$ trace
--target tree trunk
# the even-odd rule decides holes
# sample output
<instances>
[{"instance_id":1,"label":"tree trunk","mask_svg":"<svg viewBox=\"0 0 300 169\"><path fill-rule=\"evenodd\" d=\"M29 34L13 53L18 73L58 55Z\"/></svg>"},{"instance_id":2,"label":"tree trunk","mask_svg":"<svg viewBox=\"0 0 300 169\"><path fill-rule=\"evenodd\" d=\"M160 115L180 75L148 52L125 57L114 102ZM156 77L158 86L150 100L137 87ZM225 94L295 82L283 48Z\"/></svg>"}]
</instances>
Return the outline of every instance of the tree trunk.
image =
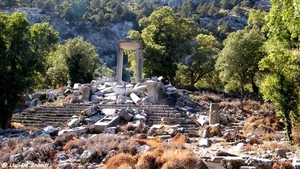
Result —
<instances>
[{"instance_id":1,"label":"tree trunk","mask_svg":"<svg viewBox=\"0 0 300 169\"><path fill-rule=\"evenodd\" d=\"M291 120L289 115L289 111L284 111L285 121L285 127L287 134L287 135L289 142L293 143L291 142L293 142L292 131L292 125Z\"/></svg>"},{"instance_id":2,"label":"tree trunk","mask_svg":"<svg viewBox=\"0 0 300 169\"><path fill-rule=\"evenodd\" d=\"M0 128L2 129L6 129L10 127L12 115L12 110L11 112L7 112L3 113L1 118L0 119Z\"/></svg>"},{"instance_id":3,"label":"tree trunk","mask_svg":"<svg viewBox=\"0 0 300 169\"><path fill-rule=\"evenodd\" d=\"M260 92L259 91L259 88L254 82L253 80L251 83L253 92L256 93Z\"/></svg>"},{"instance_id":4,"label":"tree trunk","mask_svg":"<svg viewBox=\"0 0 300 169\"><path fill-rule=\"evenodd\" d=\"M242 105L244 98L244 86L241 86L241 97L240 101L242 108L243 106Z\"/></svg>"}]
</instances>

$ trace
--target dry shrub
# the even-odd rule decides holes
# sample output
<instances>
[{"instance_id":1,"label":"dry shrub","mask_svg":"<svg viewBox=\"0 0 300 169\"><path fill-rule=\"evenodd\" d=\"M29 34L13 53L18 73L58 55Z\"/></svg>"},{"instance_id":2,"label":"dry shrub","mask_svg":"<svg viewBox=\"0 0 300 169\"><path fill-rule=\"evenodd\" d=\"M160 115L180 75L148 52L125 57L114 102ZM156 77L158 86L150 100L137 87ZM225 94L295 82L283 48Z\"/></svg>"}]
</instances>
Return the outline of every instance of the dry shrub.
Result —
<instances>
[{"instance_id":1,"label":"dry shrub","mask_svg":"<svg viewBox=\"0 0 300 169\"><path fill-rule=\"evenodd\" d=\"M255 122L257 119L257 117L256 116L252 116L248 118L243 122L246 124Z\"/></svg>"},{"instance_id":2,"label":"dry shrub","mask_svg":"<svg viewBox=\"0 0 300 169\"><path fill-rule=\"evenodd\" d=\"M137 127L130 123L126 125L125 126L125 131L134 131L136 128Z\"/></svg>"},{"instance_id":3,"label":"dry shrub","mask_svg":"<svg viewBox=\"0 0 300 169\"><path fill-rule=\"evenodd\" d=\"M203 169L201 168L206 169L206 167L204 163L194 154L193 150L180 147L176 147L172 144L168 145L161 143L160 145L153 149L147 152L139 154L139 156L138 161L136 165L136 169L140 169L161 168L168 168L177 169L184 168Z\"/></svg>"},{"instance_id":4,"label":"dry shrub","mask_svg":"<svg viewBox=\"0 0 300 169\"><path fill-rule=\"evenodd\" d=\"M205 94L199 95L198 99L200 102L204 102L203 101L208 103L212 102L215 103L219 103L223 100L222 99L219 95L212 93L208 94Z\"/></svg>"},{"instance_id":5,"label":"dry shrub","mask_svg":"<svg viewBox=\"0 0 300 169\"><path fill-rule=\"evenodd\" d=\"M125 168L125 167L127 168L134 167L135 163L136 165L136 159L130 154L121 153L117 154L112 157L108 160L103 168L104 169L120 169L120 167Z\"/></svg>"},{"instance_id":6,"label":"dry shrub","mask_svg":"<svg viewBox=\"0 0 300 169\"><path fill-rule=\"evenodd\" d=\"M263 144L262 147L263 148L266 150L276 151L274 150L277 148L283 148L287 150L288 152L289 150L289 145L281 143L275 142L267 142Z\"/></svg>"},{"instance_id":7,"label":"dry shrub","mask_svg":"<svg viewBox=\"0 0 300 169\"><path fill-rule=\"evenodd\" d=\"M292 129L292 134L295 144L296 144L300 145L300 124L296 124L298 125L294 125Z\"/></svg>"},{"instance_id":8,"label":"dry shrub","mask_svg":"<svg viewBox=\"0 0 300 169\"><path fill-rule=\"evenodd\" d=\"M37 161L35 162L42 161L49 161L49 159L52 161L54 161L56 151L53 146L50 145L52 144L44 144L46 145L41 145L38 150L36 154L39 156L36 157Z\"/></svg>"},{"instance_id":9,"label":"dry shrub","mask_svg":"<svg viewBox=\"0 0 300 169\"><path fill-rule=\"evenodd\" d=\"M277 129L281 129L279 121L275 121L273 118L273 117L262 118L254 117L253 116L245 120L243 128L243 130L246 134L250 133L259 135L263 135L266 133L271 133L275 131Z\"/></svg>"},{"instance_id":10,"label":"dry shrub","mask_svg":"<svg viewBox=\"0 0 300 169\"><path fill-rule=\"evenodd\" d=\"M281 161L277 161L273 164L272 169L293 169L293 166L291 162L287 160L279 160Z\"/></svg>"},{"instance_id":11,"label":"dry shrub","mask_svg":"<svg viewBox=\"0 0 300 169\"><path fill-rule=\"evenodd\" d=\"M187 142L188 141L188 137L181 133L179 133L175 135L172 139L172 143L179 144L183 144Z\"/></svg>"},{"instance_id":12,"label":"dry shrub","mask_svg":"<svg viewBox=\"0 0 300 169\"><path fill-rule=\"evenodd\" d=\"M118 145L118 149L122 152L124 153L128 153L132 155L136 155L138 150L137 151L136 140L132 139L129 139L129 140L122 142Z\"/></svg>"},{"instance_id":13,"label":"dry shrub","mask_svg":"<svg viewBox=\"0 0 300 169\"><path fill-rule=\"evenodd\" d=\"M208 130L208 137L213 137L215 136L222 137L222 132L220 127L218 126L214 126L206 125L203 129L199 129L203 131L199 131L199 135L203 135L203 132L206 130Z\"/></svg>"},{"instance_id":14,"label":"dry shrub","mask_svg":"<svg viewBox=\"0 0 300 169\"><path fill-rule=\"evenodd\" d=\"M24 125L20 123L15 122L11 122L10 128L11 127L13 129L20 129L24 128Z\"/></svg>"},{"instance_id":15,"label":"dry shrub","mask_svg":"<svg viewBox=\"0 0 300 169\"><path fill-rule=\"evenodd\" d=\"M203 162L194 154L192 150L184 149L169 149L163 154L161 158L164 162L163 166L160 168L170 169L168 168L177 169L187 168L192 169L205 169L207 168Z\"/></svg>"},{"instance_id":16,"label":"dry shrub","mask_svg":"<svg viewBox=\"0 0 300 169\"><path fill-rule=\"evenodd\" d=\"M152 154L150 153L152 152L146 152L144 153L140 156L136 165L135 164L136 169L149 169L160 168L161 165L158 165L156 162L156 157Z\"/></svg>"},{"instance_id":17,"label":"dry shrub","mask_svg":"<svg viewBox=\"0 0 300 169\"><path fill-rule=\"evenodd\" d=\"M274 112L276 108L271 104L267 102L265 102L265 103L261 105L261 110L260 108L259 112L271 112L269 111Z\"/></svg>"},{"instance_id":18,"label":"dry shrub","mask_svg":"<svg viewBox=\"0 0 300 169\"><path fill-rule=\"evenodd\" d=\"M75 136L75 135L68 133L64 133L66 134L59 135L55 140L55 145L58 146L63 147L68 141L73 140L74 140Z\"/></svg>"},{"instance_id":19,"label":"dry shrub","mask_svg":"<svg viewBox=\"0 0 300 169\"><path fill-rule=\"evenodd\" d=\"M242 149L248 151L256 151L257 149L257 147L250 144L245 144Z\"/></svg>"},{"instance_id":20,"label":"dry shrub","mask_svg":"<svg viewBox=\"0 0 300 169\"><path fill-rule=\"evenodd\" d=\"M256 111L260 109L261 105L259 102L252 100L244 100L243 105L243 110L245 110L245 111L250 113L254 111Z\"/></svg>"},{"instance_id":21,"label":"dry shrub","mask_svg":"<svg viewBox=\"0 0 300 169\"><path fill-rule=\"evenodd\" d=\"M135 140L138 144L142 145L146 145L147 144L147 140L141 139L137 139Z\"/></svg>"},{"instance_id":22,"label":"dry shrub","mask_svg":"<svg viewBox=\"0 0 300 169\"><path fill-rule=\"evenodd\" d=\"M80 140L76 139L77 140L70 140L64 145L63 150L66 151L67 151L74 148L78 148L79 146Z\"/></svg>"},{"instance_id":23,"label":"dry shrub","mask_svg":"<svg viewBox=\"0 0 300 169\"><path fill-rule=\"evenodd\" d=\"M104 157L112 150L118 150L123 148L119 145L119 144L127 142L128 138L120 136L109 134L99 134L99 135L87 139L85 145L85 149L90 150L91 150L93 154L93 159L90 161L93 162L97 163L101 162ZM123 144L121 145L125 145L127 144Z\"/></svg>"},{"instance_id":24,"label":"dry shrub","mask_svg":"<svg viewBox=\"0 0 300 169\"><path fill-rule=\"evenodd\" d=\"M254 136L255 137L248 137L248 139L247 137L249 144L253 145L254 144L260 144L261 142L258 137Z\"/></svg>"}]
</instances>

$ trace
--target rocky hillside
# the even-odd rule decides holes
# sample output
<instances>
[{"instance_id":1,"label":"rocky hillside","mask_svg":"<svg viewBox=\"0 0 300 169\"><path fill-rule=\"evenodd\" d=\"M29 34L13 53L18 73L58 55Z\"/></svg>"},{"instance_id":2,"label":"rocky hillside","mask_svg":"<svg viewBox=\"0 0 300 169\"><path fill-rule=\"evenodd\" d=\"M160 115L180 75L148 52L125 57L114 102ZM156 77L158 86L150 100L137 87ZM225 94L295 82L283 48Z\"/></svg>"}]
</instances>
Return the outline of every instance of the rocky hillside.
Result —
<instances>
[{"instance_id":1,"label":"rocky hillside","mask_svg":"<svg viewBox=\"0 0 300 169\"><path fill-rule=\"evenodd\" d=\"M236 5L238 6L233 6L234 1L228 1L231 6L224 10L222 6L223 1L201 0L195 0L191 1L185 0L146 0L142 1L132 0L128 0L124 2L114 1L114 3L123 4L122 9L131 10L126 19L122 20L122 18L109 23L103 24L96 23L97 21L97 17L106 17L106 13L100 16L93 11L99 8L98 6L91 6L93 1L87 1L86 12L80 17L69 19L68 18L67 14L64 15L49 7L42 8L37 4L24 7L17 7L9 8L7 7L1 10L3 11L11 13L18 11L26 13L31 23L44 22L50 22L53 26L60 34L60 40L62 44L68 39L80 36L95 46L101 59L105 61L109 67L115 69L116 61L116 46L118 41L125 38L128 34L128 31L132 29L137 29L137 21L140 17L139 15L141 10L138 6L142 6L141 8L151 6L153 10L158 7L167 5L172 7L177 11L178 15L185 15L185 13L191 12L185 16L188 17L192 17L199 25L199 27L204 28L212 32L222 40L227 36L228 32L237 31L235 30L243 29L247 22L247 17L248 13L251 8L268 11L270 4L269 0L250 0L249 2L245 0L240 1L239 4L245 3L248 6ZM151 14L151 10L146 9L141 16L146 16ZM74 16L78 14L78 11L73 10ZM193 8L193 11L188 11L189 7ZM219 31L223 29L223 33ZM101 3L100 8L102 8Z\"/></svg>"}]
</instances>

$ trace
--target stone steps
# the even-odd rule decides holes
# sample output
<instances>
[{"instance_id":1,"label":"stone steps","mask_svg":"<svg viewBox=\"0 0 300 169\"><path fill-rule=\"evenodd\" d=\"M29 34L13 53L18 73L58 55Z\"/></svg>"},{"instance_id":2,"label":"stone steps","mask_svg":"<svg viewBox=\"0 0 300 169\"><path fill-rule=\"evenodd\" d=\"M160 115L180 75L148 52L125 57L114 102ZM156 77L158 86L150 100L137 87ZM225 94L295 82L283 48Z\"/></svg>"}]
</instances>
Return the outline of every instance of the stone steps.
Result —
<instances>
[{"instance_id":1,"label":"stone steps","mask_svg":"<svg viewBox=\"0 0 300 169\"><path fill-rule=\"evenodd\" d=\"M66 126L67 121L74 115L80 116L81 111L93 105L89 104L65 104L62 106L44 106L36 107L33 112L25 112L13 115L12 122L19 122L23 124L27 129L39 127L45 127L49 125L56 127L62 127ZM148 117L146 124L150 126L156 124L163 124L162 118L167 121L169 121L173 124L178 124L184 128L185 133L189 134L194 135L198 130L196 125L192 123L186 118L181 116L180 112L174 108L167 105L142 105L138 106L134 104L106 104L104 105L96 105L101 109L125 109L129 107L133 109L143 110L147 113Z\"/></svg>"}]
</instances>

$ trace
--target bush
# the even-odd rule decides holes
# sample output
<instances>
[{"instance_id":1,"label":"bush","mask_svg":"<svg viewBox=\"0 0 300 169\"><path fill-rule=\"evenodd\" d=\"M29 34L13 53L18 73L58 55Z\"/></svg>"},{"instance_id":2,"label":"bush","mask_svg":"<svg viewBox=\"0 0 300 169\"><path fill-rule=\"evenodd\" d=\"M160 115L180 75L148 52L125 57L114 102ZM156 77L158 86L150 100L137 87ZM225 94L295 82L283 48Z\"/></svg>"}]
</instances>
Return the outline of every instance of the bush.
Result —
<instances>
[{"instance_id":1,"label":"bush","mask_svg":"<svg viewBox=\"0 0 300 169\"><path fill-rule=\"evenodd\" d=\"M105 169L120 169L120 167L129 168L135 167L134 166L136 163L136 159L133 158L131 154L120 153L118 154L117 154L110 158L106 163L106 165L102 168Z\"/></svg>"}]
</instances>

